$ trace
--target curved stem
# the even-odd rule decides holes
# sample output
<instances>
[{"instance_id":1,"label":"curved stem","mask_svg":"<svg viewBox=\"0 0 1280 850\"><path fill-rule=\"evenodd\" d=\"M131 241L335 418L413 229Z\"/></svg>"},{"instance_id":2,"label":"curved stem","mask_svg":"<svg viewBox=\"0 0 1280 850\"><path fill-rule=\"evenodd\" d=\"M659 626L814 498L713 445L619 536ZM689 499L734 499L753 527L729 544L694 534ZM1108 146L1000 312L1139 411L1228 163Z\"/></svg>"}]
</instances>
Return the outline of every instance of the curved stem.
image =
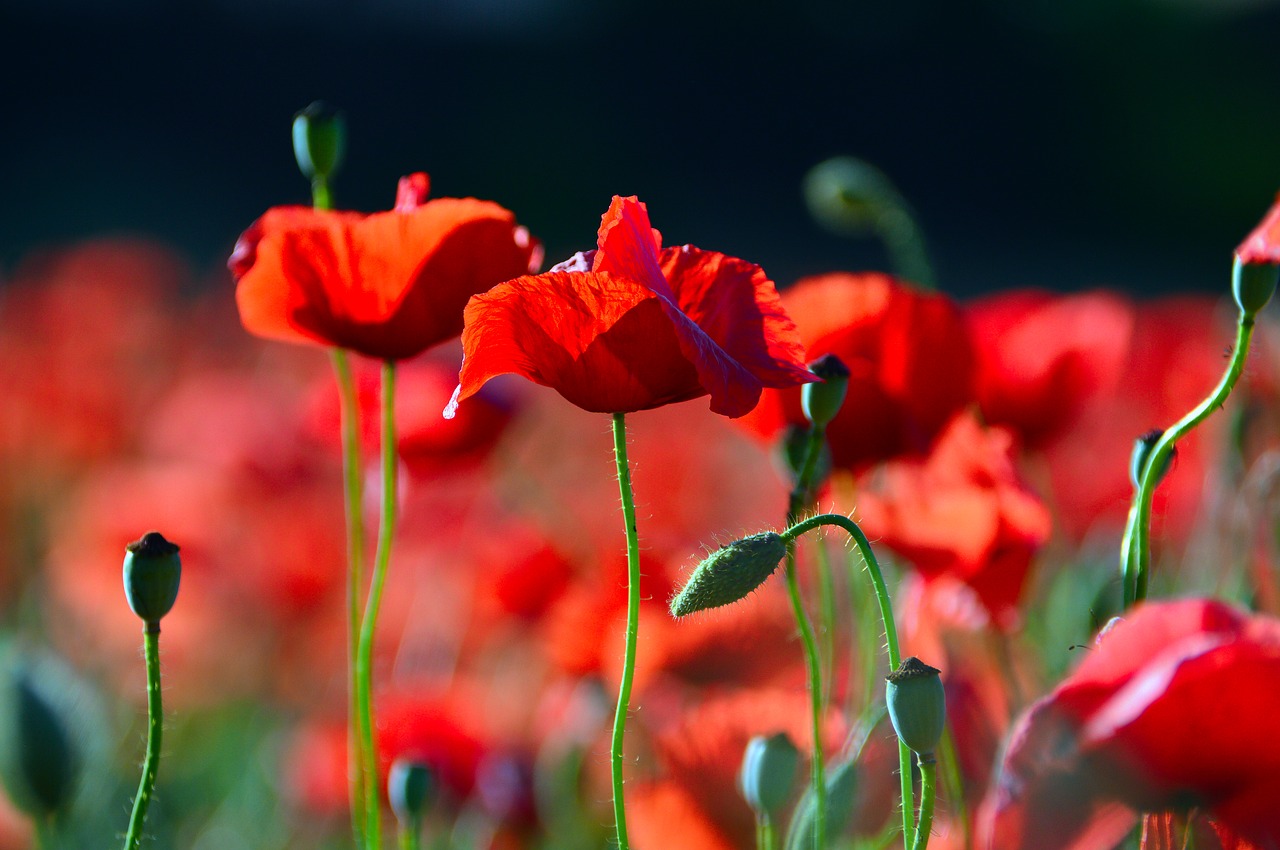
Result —
<instances>
[{"instance_id":1,"label":"curved stem","mask_svg":"<svg viewBox=\"0 0 1280 850\"><path fill-rule=\"evenodd\" d=\"M798 536L824 525L833 525L842 528L850 535L862 556L867 571L873 583L884 629L890 670L896 670L901 662L900 649L891 602L881 569L868 540L857 524L847 517L839 514L821 514L806 519L785 530L781 535L787 542L789 550ZM904 846L911 846L915 838L914 820L912 810L914 797L911 768L910 750L899 740L899 766L903 813Z\"/></svg>"},{"instance_id":2,"label":"curved stem","mask_svg":"<svg viewBox=\"0 0 1280 850\"><path fill-rule=\"evenodd\" d=\"M349 694L348 709L348 770L350 810L357 847L362 847L364 842L363 812L365 795L363 778L364 750L359 728L358 684L355 673L358 654L364 582L364 546L362 465L360 441L358 400L347 351L336 348L331 350L331 359L339 394L344 495L347 539L347 587Z\"/></svg>"},{"instance_id":3,"label":"curved stem","mask_svg":"<svg viewBox=\"0 0 1280 850\"><path fill-rule=\"evenodd\" d=\"M381 829L377 753L373 736L374 723L372 697L373 647L377 620L389 564L396 517L397 458L394 413L395 405L395 363L386 361L382 370L381 497L381 518L375 559L369 593L361 625L356 656L356 679L360 736L363 759L362 768L364 791L364 834L370 850L381 849Z\"/></svg>"},{"instance_id":4,"label":"curved stem","mask_svg":"<svg viewBox=\"0 0 1280 850\"><path fill-rule=\"evenodd\" d=\"M611 745L611 777L617 841L619 850L628 850L623 774L625 726L628 712L635 665L638 630L640 587L639 547L633 494L627 452L625 414L616 412L612 417L615 459L625 527L628 569L628 600L624 662L613 726Z\"/></svg>"},{"instance_id":5,"label":"curved stem","mask_svg":"<svg viewBox=\"0 0 1280 850\"><path fill-rule=\"evenodd\" d=\"M154 789L160 756L163 726L163 716L158 644L159 632L159 620L146 623L144 627L144 652L147 677L148 719L148 732L143 770L133 807L124 846L126 850L136 850L140 844L146 815Z\"/></svg>"},{"instance_id":6,"label":"curved stem","mask_svg":"<svg viewBox=\"0 0 1280 850\"><path fill-rule=\"evenodd\" d=\"M1149 573L1150 551L1150 520L1153 495L1161 477L1161 473L1177 442L1224 403L1243 371L1254 327L1255 317L1241 313L1238 321L1235 346L1226 371L1217 386L1199 405L1163 433L1150 452L1142 472L1141 483L1135 495L1136 514L1123 554L1122 573L1133 575L1133 604L1146 599Z\"/></svg>"},{"instance_id":7,"label":"curved stem","mask_svg":"<svg viewBox=\"0 0 1280 850\"><path fill-rule=\"evenodd\" d=\"M936 763L932 753L922 755L919 760L922 782L920 810L918 826L912 846L912 850L925 850L928 844L931 830L936 789Z\"/></svg>"}]
</instances>

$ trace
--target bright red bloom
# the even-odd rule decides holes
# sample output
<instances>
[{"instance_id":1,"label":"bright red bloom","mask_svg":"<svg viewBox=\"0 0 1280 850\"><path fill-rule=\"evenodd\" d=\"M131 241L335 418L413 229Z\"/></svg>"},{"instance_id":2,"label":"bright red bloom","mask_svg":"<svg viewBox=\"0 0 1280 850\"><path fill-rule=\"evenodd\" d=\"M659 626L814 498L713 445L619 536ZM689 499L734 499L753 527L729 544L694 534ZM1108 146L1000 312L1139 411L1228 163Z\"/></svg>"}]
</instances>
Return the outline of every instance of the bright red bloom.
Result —
<instances>
[{"instance_id":1,"label":"bright red bloom","mask_svg":"<svg viewBox=\"0 0 1280 850\"><path fill-rule=\"evenodd\" d=\"M794 318L810 359L835 353L851 371L845 405L826 430L835 465L857 470L900 455L924 453L951 417L974 399L974 352L958 306L945 295L920 291L884 274L833 273L803 280L783 293L783 305ZM770 439L788 423L805 424L798 390L769 392L747 425Z\"/></svg>"},{"instance_id":2,"label":"bright red bloom","mask_svg":"<svg viewBox=\"0 0 1280 850\"><path fill-rule=\"evenodd\" d=\"M1217 601L1187 600L1145 605L1104 632L1078 669L1018 722L984 817L988 841L1001 850L1112 847L1134 823L1136 811L1201 810L1230 832L1259 847L1280 847L1280 742L1273 729L1280 710L1280 621L1246 614Z\"/></svg>"},{"instance_id":3,"label":"bright red bloom","mask_svg":"<svg viewBox=\"0 0 1280 850\"><path fill-rule=\"evenodd\" d=\"M462 310L468 298L505 279L532 271L540 261L540 249L509 211L489 201L443 198L424 202L425 175L414 175L401 180L400 198L394 211L367 215L294 206L271 208L240 237L228 265L237 280L237 301L244 326L253 334L281 340L341 347L384 360L404 360L457 335L462 330Z\"/></svg>"},{"instance_id":4,"label":"bright red bloom","mask_svg":"<svg viewBox=\"0 0 1280 850\"><path fill-rule=\"evenodd\" d=\"M515 278L471 299L465 310L464 357L459 389L445 416L494 376L513 372L552 389L587 411L611 413L639 411L710 394L712 411L731 417L741 416L756 406L763 388L792 386L815 380L804 367L803 349L773 285L760 267L735 258L689 246L661 249L659 233L651 228L646 207L635 198L616 197L600 223L597 250L576 256L545 274Z\"/></svg>"},{"instance_id":5,"label":"bright red bloom","mask_svg":"<svg viewBox=\"0 0 1280 850\"><path fill-rule=\"evenodd\" d=\"M1235 252L1236 259L1241 263L1280 264L1280 195L1262 221L1245 239L1237 248Z\"/></svg>"}]
</instances>

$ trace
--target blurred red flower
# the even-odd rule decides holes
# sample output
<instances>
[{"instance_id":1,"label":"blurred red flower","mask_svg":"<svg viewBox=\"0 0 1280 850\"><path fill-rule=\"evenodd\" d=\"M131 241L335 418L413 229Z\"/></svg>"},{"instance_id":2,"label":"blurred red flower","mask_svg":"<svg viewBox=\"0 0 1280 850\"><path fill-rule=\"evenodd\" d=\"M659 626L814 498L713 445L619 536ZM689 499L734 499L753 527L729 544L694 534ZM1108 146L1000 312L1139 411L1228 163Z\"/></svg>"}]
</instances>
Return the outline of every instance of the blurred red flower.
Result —
<instances>
[{"instance_id":1,"label":"blurred red flower","mask_svg":"<svg viewBox=\"0 0 1280 850\"><path fill-rule=\"evenodd\" d=\"M1240 263L1280 264L1280 195L1259 224L1236 249L1235 255Z\"/></svg>"},{"instance_id":2,"label":"blurred red flower","mask_svg":"<svg viewBox=\"0 0 1280 850\"><path fill-rule=\"evenodd\" d=\"M1078 669L1018 721L1003 761L999 781L984 805L984 829L989 845L1000 850L1111 847L1135 824L1136 812L1205 811L1222 829L1258 847L1280 847L1280 741L1273 733L1275 717L1280 713L1280 690L1272 686L1280 674L1280 620L1246 614L1212 599L1147 604L1105 630Z\"/></svg>"},{"instance_id":3,"label":"blurred red flower","mask_svg":"<svg viewBox=\"0 0 1280 850\"><path fill-rule=\"evenodd\" d=\"M532 271L540 262L540 248L508 211L490 201L444 198L423 202L425 176L413 175L402 179L396 210L368 215L295 206L271 208L241 235L228 264L237 282L237 300L243 324L253 334L281 340L347 348L370 357L388 360L404 360L457 335L462 330L462 309L470 296L506 279Z\"/></svg>"},{"instance_id":4,"label":"blurred red flower","mask_svg":"<svg viewBox=\"0 0 1280 850\"><path fill-rule=\"evenodd\" d=\"M1033 553L1050 537L1050 515L1040 499L1019 479L1012 457L1012 435L1000 428L984 429L969 415L957 416L939 438L931 454L924 460L900 460L889 464L857 502L866 533L902 555L927 580L949 575L969 586L996 620L1007 626L1016 620L1018 603Z\"/></svg>"},{"instance_id":5,"label":"blurred red flower","mask_svg":"<svg viewBox=\"0 0 1280 850\"><path fill-rule=\"evenodd\" d=\"M1089 401L1112 390L1120 379L1132 335L1134 321L1132 304L1113 294L1104 291L1059 297L1044 291L1026 290L1000 293L965 304L964 311L978 354L977 396L986 424L1007 426L1018 434L1025 445L1038 448L1072 427Z\"/></svg>"},{"instance_id":6,"label":"blurred red flower","mask_svg":"<svg viewBox=\"0 0 1280 850\"><path fill-rule=\"evenodd\" d=\"M845 406L826 429L834 464L857 471L898 455L924 453L949 419L974 399L974 353L959 307L944 295L920 291L882 273L834 273L802 280L783 294L783 304L793 317L810 360L833 352L851 371ZM788 423L805 424L798 389L766 393L761 405L744 424L771 439Z\"/></svg>"},{"instance_id":7,"label":"blurred red flower","mask_svg":"<svg viewBox=\"0 0 1280 850\"><path fill-rule=\"evenodd\" d=\"M773 284L759 267L739 259L689 246L661 249L659 234L650 227L647 209L636 197L616 197L600 223L597 250L576 256L542 275L518 277L471 299L465 311L464 356L459 388L445 416L493 377L511 372L552 388L574 404L589 411L609 413L632 412L710 395L712 411L731 417L741 416L755 406L764 387L794 386L814 379L804 367L803 350Z\"/></svg>"}]
</instances>

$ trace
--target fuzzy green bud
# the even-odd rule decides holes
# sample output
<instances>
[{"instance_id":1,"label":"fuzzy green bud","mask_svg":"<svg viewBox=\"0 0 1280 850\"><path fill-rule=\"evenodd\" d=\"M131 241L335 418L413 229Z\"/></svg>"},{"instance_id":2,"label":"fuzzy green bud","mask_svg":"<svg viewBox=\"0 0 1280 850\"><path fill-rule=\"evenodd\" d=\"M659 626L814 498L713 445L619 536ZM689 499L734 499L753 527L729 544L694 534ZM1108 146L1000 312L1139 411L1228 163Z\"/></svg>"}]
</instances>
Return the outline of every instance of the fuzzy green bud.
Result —
<instances>
[{"instance_id":1,"label":"fuzzy green bud","mask_svg":"<svg viewBox=\"0 0 1280 850\"><path fill-rule=\"evenodd\" d=\"M1140 486L1146 471L1147 465L1154 449L1164 433L1161 429L1153 429L1139 437L1135 442L1131 455L1130 470L1131 480L1135 488ZM1157 474L1155 483L1162 481L1170 468L1177 451L1175 446L1166 456Z\"/></svg>"},{"instance_id":2,"label":"fuzzy green bud","mask_svg":"<svg viewBox=\"0 0 1280 850\"><path fill-rule=\"evenodd\" d=\"M434 796L436 784L435 779L429 767L420 761L404 758L394 761L389 771L387 787L388 799L397 818L401 824L409 824L419 821Z\"/></svg>"},{"instance_id":3,"label":"fuzzy green bud","mask_svg":"<svg viewBox=\"0 0 1280 850\"><path fill-rule=\"evenodd\" d=\"M1244 263L1237 258L1234 264L1232 288L1235 301L1244 315L1251 317L1263 309L1275 293L1280 276L1280 267L1272 263Z\"/></svg>"},{"instance_id":4,"label":"fuzzy green bud","mask_svg":"<svg viewBox=\"0 0 1280 850\"><path fill-rule=\"evenodd\" d=\"M898 668L886 678L886 702L892 724L900 740L921 757L932 755L940 740L945 727L945 694L938 669L925 664L913 656L904 660Z\"/></svg>"},{"instance_id":5,"label":"fuzzy green bud","mask_svg":"<svg viewBox=\"0 0 1280 850\"><path fill-rule=\"evenodd\" d=\"M44 819L56 817L67 810L74 798L81 771L81 757L70 727L71 718L66 717L54 694L49 692L49 681L39 678L40 671L25 664L14 664L8 672L0 705L0 776L10 797L18 807L33 817Z\"/></svg>"},{"instance_id":6,"label":"fuzzy green bud","mask_svg":"<svg viewBox=\"0 0 1280 850\"><path fill-rule=\"evenodd\" d=\"M844 830L849 823L855 807L858 778L857 761L849 758L827 772L826 791L826 832L830 837ZM795 808L785 842L786 850L812 850L815 843L817 804L816 796L811 785Z\"/></svg>"},{"instance_id":7,"label":"fuzzy green bud","mask_svg":"<svg viewBox=\"0 0 1280 850\"><path fill-rule=\"evenodd\" d=\"M167 540L157 531L146 533L142 538L127 545L123 568L124 589L127 600L134 613L150 626L155 625L170 611L177 598L181 576L181 565L178 546Z\"/></svg>"},{"instance_id":8,"label":"fuzzy green bud","mask_svg":"<svg viewBox=\"0 0 1280 850\"><path fill-rule=\"evenodd\" d=\"M741 794L755 813L776 817L787 802L794 789L800 762L800 753L786 733L781 732L768 737L758 736L752 738L747 745L738 778Z\"/></svg>"},{"instance_id":9,"label":"fuzzy green bud","mask_svg":"<svg viewBox=\"0 0 1280 850\"><path fill-rule=\"evenodd\" d=\"M835 354L828 354L809 364L809 369L813 374L820 378L820 382L803 385L801 391L802 410L807 419L816 426L825 426L833 420L844 402L850 375L848 367Z\"/></svg>"},{"instance_id":10,"label":"fuzzy green bud","mask_svg":"<svg viewBox=\"0 0 1280 850\"><path fill-rule=\"evenodd\" d=\"M786 544L781 536L774 532L765 532L738 540L713 552L697 566L684 587L670 602L670 610L673 616L679 618L696 612L726 605L742 600L763 583L775 570L786 554Z\"/></svg>"},{"instance_id":11,"label":"fuzzy green bud","mask_svg":"<svg viewBox=\"0 0 1280 850\"><path fill-rule=\"evenodd\" d=\"M308 179L325 181L341 166L345 150L346 135L345 120L341 112L322 101L315 101L294 116L292 135L295 157L301 171Z\"/></svg>"}]
</instances>

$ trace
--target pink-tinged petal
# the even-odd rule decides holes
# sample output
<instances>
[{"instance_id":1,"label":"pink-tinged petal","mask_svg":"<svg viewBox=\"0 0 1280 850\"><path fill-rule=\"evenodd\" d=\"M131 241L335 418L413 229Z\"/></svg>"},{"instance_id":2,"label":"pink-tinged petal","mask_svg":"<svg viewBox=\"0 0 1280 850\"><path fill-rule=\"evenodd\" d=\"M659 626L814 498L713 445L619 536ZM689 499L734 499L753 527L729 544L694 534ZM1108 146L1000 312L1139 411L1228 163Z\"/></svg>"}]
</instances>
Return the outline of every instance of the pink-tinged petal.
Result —
<instances>
[{"instance_id":1,"label":"pink-tinged petal","mask_svg":"<svg viewBox=\"0 0 1280 850\"><path fill-rule=\"evenodd\" d=\"M1238 261L1242 263L1280 264L1280 196L1262 221L1245 239L1236 250L1235 254Z\"/></svg>"},{"instance_id":2,"label":"pink-tinged petal","mask_svg":"<svg viewBox=\"0 0 1280 850\"><path fill-rule=\"evenodd\" d=\"M646 205L633 196L624 198L615 195L607 212L603 216L597 239L598 248L592 262L592 271L628 278L677 303L667 278L663 274L658 261L659 235L651 226Z\"/></svg>"}]
</instances>

